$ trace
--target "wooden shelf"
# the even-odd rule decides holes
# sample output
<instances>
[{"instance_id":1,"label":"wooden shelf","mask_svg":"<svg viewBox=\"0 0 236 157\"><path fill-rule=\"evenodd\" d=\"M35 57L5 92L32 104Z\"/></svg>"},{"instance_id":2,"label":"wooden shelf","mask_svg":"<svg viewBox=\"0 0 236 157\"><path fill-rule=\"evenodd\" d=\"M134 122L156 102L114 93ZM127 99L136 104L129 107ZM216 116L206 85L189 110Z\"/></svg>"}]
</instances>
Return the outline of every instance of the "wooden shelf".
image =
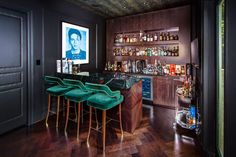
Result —
<instances>
[{"instance_id":1,"label":"wooden shelf","mask_svg":"<svg viewBox=\"0 0 236 157\"><path fill-rule=\"evenodd\" d=\"M117 55L113 57L126 57L130 58L128 57L137 58L144 58L155 57L153 58L157 57L155 58L164 57L180 57L178 56L135 56L123 55L119 55L121 56L119 56Z\"/></svg>"},{"instance_id":2,"label":"wooden shelf","mask_svg":"<svg viewBox=\"0 0 236 157\"><path fill-rule=\"evenodd\" d=\"M179 43L179 41L177 40L172 40L170 41L160 41L146 42L142 42L128 43L114 43L114 46L120 47L125 46L147 46L151 45L149 46L154 45L178 45Z\"/></svg>"}]
</instances>

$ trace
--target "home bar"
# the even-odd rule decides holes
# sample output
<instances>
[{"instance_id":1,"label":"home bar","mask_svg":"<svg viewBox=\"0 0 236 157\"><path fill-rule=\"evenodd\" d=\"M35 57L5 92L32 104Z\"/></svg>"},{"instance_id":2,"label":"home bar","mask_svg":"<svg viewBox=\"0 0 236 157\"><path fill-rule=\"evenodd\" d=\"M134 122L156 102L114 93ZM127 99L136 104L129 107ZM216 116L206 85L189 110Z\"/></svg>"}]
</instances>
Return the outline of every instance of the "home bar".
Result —
<instances>
[{"instance_id":1,"label":"home bar","mask_svg":"<svg viewBox=\"0 0 236 157\"><path fill-rule=\"evenodd\" d=\"M236 75L235 68L235 45L234 41L236 24L235 15L236 2L231 0L95 0L1 0L0 4L0 111L0 157L39 157L71 157L78 156L85 157L89 156L140 157L232 157L235 135L235 107L234 96Z\"/></svg>"}]
</instances>

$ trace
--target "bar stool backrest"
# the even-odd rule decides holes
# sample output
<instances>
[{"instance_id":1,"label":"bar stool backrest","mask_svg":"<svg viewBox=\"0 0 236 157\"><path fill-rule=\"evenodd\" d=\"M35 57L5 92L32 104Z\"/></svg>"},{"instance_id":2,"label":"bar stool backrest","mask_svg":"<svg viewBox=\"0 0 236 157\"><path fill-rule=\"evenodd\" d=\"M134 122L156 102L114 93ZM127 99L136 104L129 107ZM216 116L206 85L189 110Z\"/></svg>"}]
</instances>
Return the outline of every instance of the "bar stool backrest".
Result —
<instances>
[{"instance_id":1,"label":"bar stool backrest","mask_svg":"<svg viewBox=\"0 0 236 157\"><path fill-rule=\"evenodd\" d=\"M85 85L85 87L89 90L90 90L94 92L102 92L106 94L111 97L115 97L115 98L119 99L121 95L120 91L113 91L106 85L102 84L98 84L90 83L86 82Z\"/></svg>"},{"instance_id":2,"label":"bar stool backrest","mask_svg":"<svg viewBox=\"0 0 236 157\"><path fill-rule=\"evenodd\" d=\"M45 76L44 79L47 84L54 85L66 86L60 78L52 76Z\"/></svg>"},{"instance_id":3,"label":"bar stool backrest","mask_svg":"<svg viewBox=\"0 0 236 157\"><path fill-rule=\"evenodd\" d=\"M66 85L71 86L75 88L79 88L83 90L87 91L87 89L84 84L80 81L79 80L67 79L63 79L63 81Z\"/></svg>"}]
</instances>

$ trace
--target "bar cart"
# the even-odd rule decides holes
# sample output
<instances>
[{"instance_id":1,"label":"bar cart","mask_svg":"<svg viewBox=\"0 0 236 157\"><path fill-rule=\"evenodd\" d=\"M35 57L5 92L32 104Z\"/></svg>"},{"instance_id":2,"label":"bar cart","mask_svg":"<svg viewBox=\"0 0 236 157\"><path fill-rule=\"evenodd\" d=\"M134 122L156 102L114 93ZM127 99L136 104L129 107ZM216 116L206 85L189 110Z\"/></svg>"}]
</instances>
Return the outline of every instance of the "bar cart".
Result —
<instances>
[{"instance_id":1,"label":"bar cart","mask_svg":"<svg viewBox=\"0 0 236 157\"><path fill-rule=\"evenodd\" d=\"M201 121L200 115L198 111L198 103L194 104L192 100L192 97L188 96L187 97L185 93L184 95L184 87L178 87L176 91L176 94L178 98L178 102L176 108L176 113L174 126L176 129L176 125L178 125L183 128L195 131L196 135L200 133L200 129Z\"/></svg>"}]
</instances>

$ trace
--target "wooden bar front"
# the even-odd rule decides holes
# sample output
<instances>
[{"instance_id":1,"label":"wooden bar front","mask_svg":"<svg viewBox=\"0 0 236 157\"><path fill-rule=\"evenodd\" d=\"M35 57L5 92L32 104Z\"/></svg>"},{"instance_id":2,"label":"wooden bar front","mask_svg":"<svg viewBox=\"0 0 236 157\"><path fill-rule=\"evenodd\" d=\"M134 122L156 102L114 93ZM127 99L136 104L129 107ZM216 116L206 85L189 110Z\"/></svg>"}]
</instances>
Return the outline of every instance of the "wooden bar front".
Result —
<instances>
[{"instance_id":1,"label":"wooden bar front","mask_svg":"<svg viewBox=\"0 0 236 157\"><path fill-rule=\"evenodd\" d=\"M134 131L139 125L142 119L142 82L140 79L140 81L134 84L131 88L127 89L122 89L121 92L124 97L124 100L122 104L122 119L123 129L128 132L133 133Z\"/></svg>"}]
</instances>

